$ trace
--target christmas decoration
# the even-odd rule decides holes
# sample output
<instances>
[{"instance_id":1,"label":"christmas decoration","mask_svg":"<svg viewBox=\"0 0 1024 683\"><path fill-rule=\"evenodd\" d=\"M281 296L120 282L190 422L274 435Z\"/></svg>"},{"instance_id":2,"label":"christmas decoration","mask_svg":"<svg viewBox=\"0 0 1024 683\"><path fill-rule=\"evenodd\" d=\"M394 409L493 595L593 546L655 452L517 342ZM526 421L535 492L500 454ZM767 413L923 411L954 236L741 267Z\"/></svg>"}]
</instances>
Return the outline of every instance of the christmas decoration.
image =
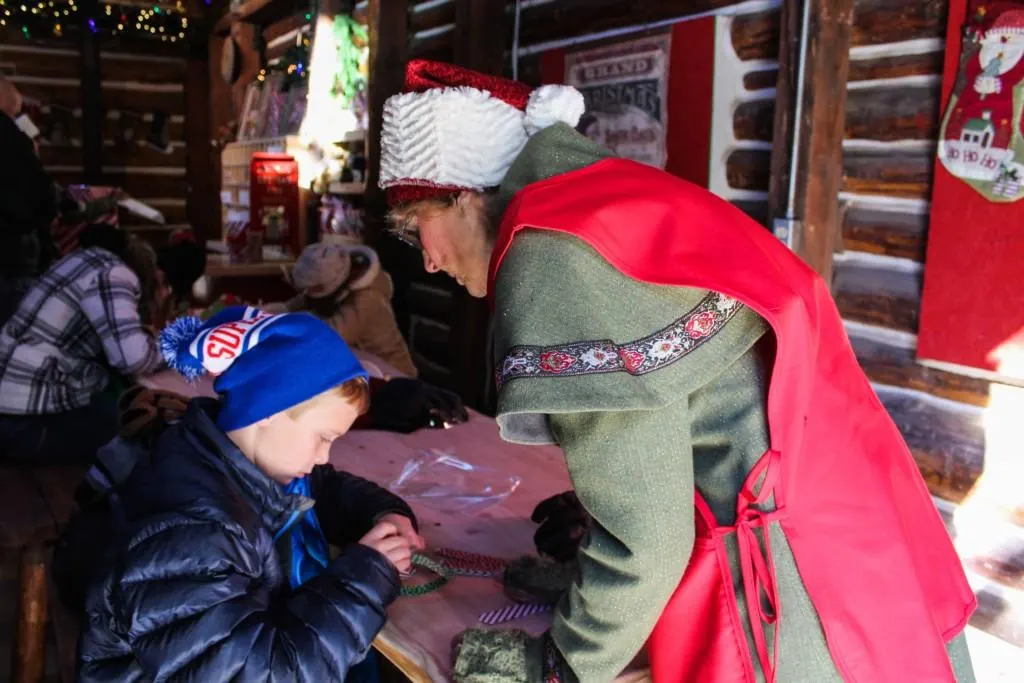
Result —
<instances>
[{"instance_id":1,"label":"christmas decoration","mask_svg":"<svg viewBox=\"0 0 1024 683\"><path fill-rule=\"evenodd\" d=\"M438 577L424 584L412 586L402 586L400 590L400 595L406 597L416 597L428 594L442 587L450 581L452 574L446 566L424 555L416 553L412 557L412 564L435 573Z\"/></svg>"},{"instance_id":2,"label":"christmas decoration","mask_svg":"<svg viewBox=\"0 0 1024 683\"><path fill-rule=\"evenodd\" d=\"M492 626L540 613L544 613L552 610L552 605L548 604L512 603L502 608L482 613L479 617L479 621L485 625Z\"/></svg>"},{"instance_id":3,"label":"christmas decoration","mask_svg":"<svg viewBox=\"0 0 1024 683\"><path fill-rule=\"evenodd\" d=\"M5 37L16 34L25 39L49 36L62 37L69 28L82 24L90 31L104 37L126 35L174 43L184 39L189 25L183 0L145 5L138 3L124 4L100 2L95 16L81 17L82 11L75 0L0 0L0 35Z\"/></svg>"},{"instance_id":4,"label":"christmas decoration","mask_svg":"<svg viewBox=\"0 0 1024 683\"><path fill-rule=\"evenodd\" d=\"M504 560L490 556L467 551L445 548L439 548L436 553L454 573L459 575L497 578L504 572L506 565Z\"/></svg>"},{"instance_id":5,"label":"christmas decoration","mask_svg":"<svg viewBox=\"0 0 1024 683\"><path fill-rule=\"evenodd\" d=\"M333 91L340 107L349 108L357 94L366 90L368 82L368 32L367 27L358 23L349 15L342 14L335 17L333 28L333 41L337 51L336 70Z\"/></svg>"},{"instance_id":6,"label":"christmas decoration","mask_svg":"<svg viewBox=\"0 0 1024 683\"><path fill-rule=\"evenodd\" d=\"M1020 98L1024 81L1024 3L1016 2L976 3L964 29L961 58L956 83L943 120L938 154L942 163L948 171L993 202L1014 202L1024 197L1024 138L1021 133L1021 106L1014 101Z\"/></svg>"}]
</instances>

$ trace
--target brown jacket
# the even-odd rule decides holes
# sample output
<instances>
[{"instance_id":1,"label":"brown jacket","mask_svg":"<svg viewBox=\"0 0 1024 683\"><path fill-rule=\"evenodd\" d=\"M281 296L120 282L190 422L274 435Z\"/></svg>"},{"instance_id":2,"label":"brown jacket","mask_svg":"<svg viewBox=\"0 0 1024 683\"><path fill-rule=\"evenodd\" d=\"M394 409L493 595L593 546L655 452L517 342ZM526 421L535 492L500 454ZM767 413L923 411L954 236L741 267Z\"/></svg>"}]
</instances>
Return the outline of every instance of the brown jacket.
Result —
<instances>
[{"instance_id":1,"label":"brown jacket","mask_svg":"<svg viewBox=\"0 0 1024 683\"><path fill-rule=\"evenodd\" d=\"M390 276L382 270L365 287L352 290L343 289L334 301L326 302L300 294L288 301L285 306L289 312L307 311L315 314L334 328L351 347L375 355L410 377L416 377L418 373L408 348L400 332L391 304L393 287Z\"/></svg>"}]
</instances>

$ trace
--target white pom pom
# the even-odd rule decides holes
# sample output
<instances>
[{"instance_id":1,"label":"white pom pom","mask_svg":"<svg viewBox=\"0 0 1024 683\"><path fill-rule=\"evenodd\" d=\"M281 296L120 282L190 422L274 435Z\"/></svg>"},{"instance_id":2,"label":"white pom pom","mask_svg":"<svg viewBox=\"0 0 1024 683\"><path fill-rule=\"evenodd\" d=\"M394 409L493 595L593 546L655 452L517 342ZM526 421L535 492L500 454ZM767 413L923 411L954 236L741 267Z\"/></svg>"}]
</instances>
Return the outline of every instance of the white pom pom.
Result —
<instances>
[{"instance_id":1,"label":"white pom pom","mask_svg":"<svg viewBox=\"0 0 1024 683\"><path fill-rule=\"evenodd\" d=\"M531 136L544 129L557 123L562 122L574 127L578 124L585 110L584 98L578 90L570 86L558 85L547 85L534 90L531 94L526 108L524 122L527 134Z\"/></svg>"}]
</instances>

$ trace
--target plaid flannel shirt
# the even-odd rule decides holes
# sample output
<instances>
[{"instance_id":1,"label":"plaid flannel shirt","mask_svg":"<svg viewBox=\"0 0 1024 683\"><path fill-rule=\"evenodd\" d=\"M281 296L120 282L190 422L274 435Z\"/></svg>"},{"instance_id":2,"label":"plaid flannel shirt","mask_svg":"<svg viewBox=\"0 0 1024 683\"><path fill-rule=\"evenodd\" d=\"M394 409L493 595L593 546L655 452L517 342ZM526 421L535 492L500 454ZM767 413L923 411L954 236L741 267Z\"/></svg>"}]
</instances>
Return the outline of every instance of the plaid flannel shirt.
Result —
<instances>
[{"instance_id":1,"label":"plaid flannel shirt","mask_svg":"<svg viewBox=\"0 0 1024 683\"><path fill-rule=\"evenodd\" d=\"M94 247L73 252L52 266L23 298L17 311L0 332L0 414L49 414L63 412L88 405L93 395L105 389L112 371L127 375L150 373L161 364L156 340L143 326L138 309L141 290L139 279L124 262L106 250Z\"/></svg>"}]
</instances>

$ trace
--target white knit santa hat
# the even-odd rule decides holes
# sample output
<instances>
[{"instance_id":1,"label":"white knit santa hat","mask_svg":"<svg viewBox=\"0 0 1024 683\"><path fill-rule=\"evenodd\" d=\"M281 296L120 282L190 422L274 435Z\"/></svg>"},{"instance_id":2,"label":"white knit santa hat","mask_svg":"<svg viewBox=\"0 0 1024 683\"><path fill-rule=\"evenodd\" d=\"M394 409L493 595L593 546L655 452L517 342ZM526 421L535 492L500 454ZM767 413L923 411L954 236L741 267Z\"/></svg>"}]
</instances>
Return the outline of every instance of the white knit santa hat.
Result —
<instances>
[{"instance_id":1,"label":"white knit santa hat","mask_svg":"<svg viewBox=\"0 0 1024 683\"><path fill-rule=\"evenodd\" d=\"M448 64L426 60L414 60L407 66L405 92L388 99L384 107L381 141L380 186L387 190L389 202L395 205L465 190L481 190L498 185L531 135L558 122L576 126L585 110L582 94L570 86L548 85L534 90L519 82L483 74Z\"/></svg>"}]
</instances>

